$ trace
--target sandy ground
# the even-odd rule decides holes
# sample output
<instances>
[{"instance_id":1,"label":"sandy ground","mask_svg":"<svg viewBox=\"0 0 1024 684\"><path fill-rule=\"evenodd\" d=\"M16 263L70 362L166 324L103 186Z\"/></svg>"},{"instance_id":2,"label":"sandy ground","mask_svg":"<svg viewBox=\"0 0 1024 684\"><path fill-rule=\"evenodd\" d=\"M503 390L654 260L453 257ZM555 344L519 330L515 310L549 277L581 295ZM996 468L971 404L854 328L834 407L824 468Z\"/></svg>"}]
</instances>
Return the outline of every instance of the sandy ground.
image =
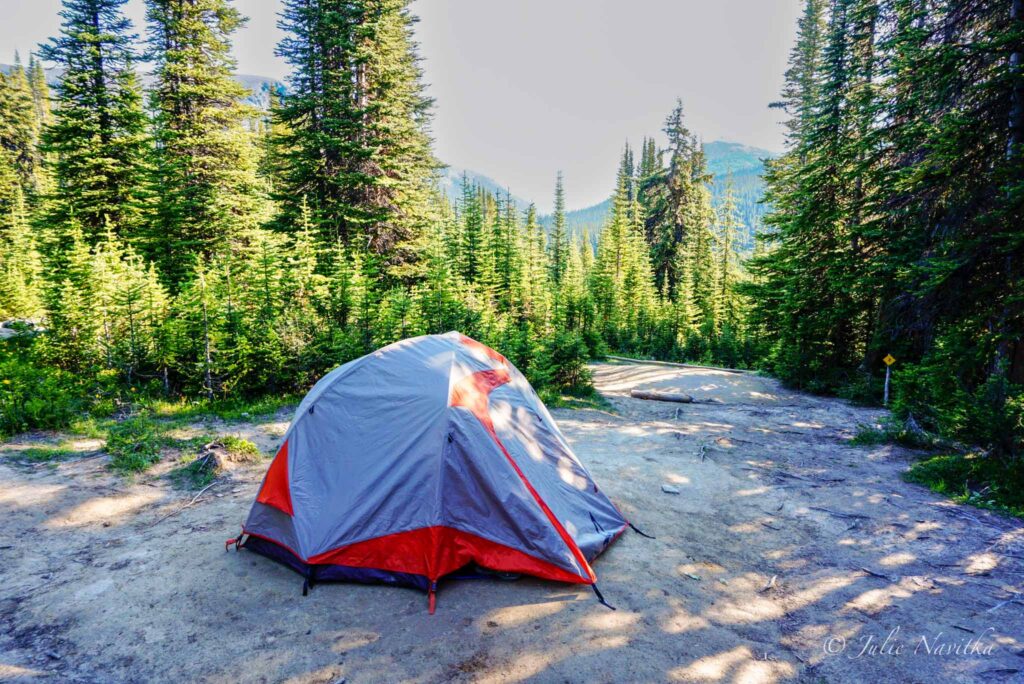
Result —
<instances>
[{"instance_id":1,"label":"sandy ground","mask_svg":"<svg viewBox=\"0 0 1024 684\"><path fill-rule=\"evenodd\" d=\"M0 447L0 680L115 682L182 681L233 682L521 682L889 682L1024 681L1024 530L1022 522L952 504L899 478L912 455L891 446L857 447L847 444L860 423L877 421L881 412L784 391L774 381L750 375L649 365L601 364L594 367L597 383L617 412L557 410L555 417L600 485L654 541L629 532L595 563L601 589L616 611L600 606L590 589L526 579L515 582L461 581L441 587L436 615L428 616L426 596L411 590L361 585L319 585L303 599L299 576L255 554L224 552L223 540L237 533L267 463L238 467L186 509L193 494L174 490L162 476L169 464L131 483L108 473L96 443L79 442L84 458L39 467L18 462L18 449L58 435L28 435ZM202 425L203 430L244 435L272 453L290 417L285 412L266 422ZM682 406L627 398L630 387L675 389L709 402Z\"/></svg>"}]
</instances>

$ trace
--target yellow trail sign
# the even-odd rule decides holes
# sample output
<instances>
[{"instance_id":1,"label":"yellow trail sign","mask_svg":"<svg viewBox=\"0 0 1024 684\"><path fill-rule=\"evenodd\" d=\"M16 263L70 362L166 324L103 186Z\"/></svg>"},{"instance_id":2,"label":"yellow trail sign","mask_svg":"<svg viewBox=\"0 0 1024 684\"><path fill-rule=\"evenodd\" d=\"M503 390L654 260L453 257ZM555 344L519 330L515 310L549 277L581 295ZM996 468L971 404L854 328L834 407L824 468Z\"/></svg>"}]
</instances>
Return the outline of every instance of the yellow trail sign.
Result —
<instances>
[{"instance_id":1,"label":"yellow trail sign","mask_svg":"<svg viewBox=\"0 0 1024 684\"><path fill-rule=\"evenodd\" d=\"M897 360L891 354L887 354L882 360L887 366L891 366Z\"/></svg>"}]
</instances>

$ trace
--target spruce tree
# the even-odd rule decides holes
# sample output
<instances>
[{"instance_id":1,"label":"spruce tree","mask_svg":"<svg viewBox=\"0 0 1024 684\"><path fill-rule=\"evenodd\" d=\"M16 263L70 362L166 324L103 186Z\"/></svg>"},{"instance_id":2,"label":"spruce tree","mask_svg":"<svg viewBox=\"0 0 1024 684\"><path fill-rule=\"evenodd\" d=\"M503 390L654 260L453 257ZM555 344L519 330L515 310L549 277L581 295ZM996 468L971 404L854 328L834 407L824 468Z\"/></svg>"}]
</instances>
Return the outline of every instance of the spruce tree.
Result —
<instances>
[{"instance_id":1,"label":"spruce tree","mask_svg":"<svg viewBox=\"0 0 1024 684\"><path fill-rule=\"evenodd\" d=\"M459 258L457 262L462 276L467 282L475 282L480 275L482 258L484 221L480 190L470 182L464 172L462 180L460 212L462 220L461 241L459 248Z\"/></svg>"},{"instance_id":2,"label":"spruce tree","mask_svg":"<svg viewBox=\"0 0 1024 684\"><path fill-rule=\"evenodd\" d=\"M6 230L0 231L0 317L8 317L32 319L40 317L43 312L43 264L36 238L28 223L27 210L20 187L15 185L15 196Z\"/></svg>"},{"instance_id":3,"label":"spruce tree","mask_svg":"<svg viewBox=\"0 0 1024 684\"><path fill-rule=\"evenodd\" d=\"M246 127L254 112L241 101L247 91L231 76L236 63L230 52L232 35L245 21L226 0L147 0L150 54L155 64L156 83L152 95L155 122L154 190L157 195L155 212L144 242L147 253L158 262L168 282L176 284L193 277L195 263L240 239L241 235L266 219L265 185L256 175L258 159L252 134Z\"/></svg>"},{"instance_id":4,"label":"spruce tree","mask_svg":"<svg viewBox=\"0 0 1024 684\"><path fill-rule=\"evenodd\" d=\"M7 220L10 216L17 193L15 187L29 206L34 206L44 186L41 158L38 145L39 139L39 123L32 91L24 68L16 55L14 67L6 74L0 73L0 156L0 181L4 181L4 186L0 188L0 220Z\"/></svg>"},{"instance_id":5,"label":"spruce tree","mask_svg":"<svg viewBox=\"0 0 1024 684\"><path fill-rule=\"evenodd\" d=\"M42 47L41 56L61 69L62 77L56 88L56 109L54 118L43 134L43 148L53 159L54 186L50 200L48 221L61 224L74 215L90 243L103 238L108 222L121 236L134 237L141 226L145 204L146 157L148 153L147 120L143 110L141 90L135 70L137 58L134 45L137 37L122 10L126 0L64 0L61 34Z\"/></svg>"},{"instance_id":6,"label":"spruce tree","mask_svg":"<svg viewBox=\"0 0 1024 684\"><path fill-rule=\"evenodd\" d=\"M285 0L282 25L288 34L277 49L292 67L289 90L275 116L281 127L279 142L282 169L276 187L283 211L278 222L286 228L293 224L298 208L294 198L307 196L314 228L327 244L368 245L370 257L380 259L390 275L406 279L416 275L414 265L429 219L428 202L435 165L427 130L431 101L424 94L421 70L411 31L415 20L408 8L409 0L326 0L314 4L301 0Z\"/></svg>"},{"instance_id":7,"label":"spruce tree","mask_svg":"<svg viewBox=\"0 0 1024 684\"><path fill-rule=\"evenodd\" d=\"M717 276L715 304L716 319L722 327L736 330L741 313L741 308L736 289L739 277L739 262L737 250L738 239L742 227L735 195L735 186L730 173L726 180L722 203L718 209L717 256Z\"/></svg>"},{"instance_id":8,"label":"spruce tree","mask_svg":"<svg viewBox=\"0 0 1024 684\"><path fill-rule=\"evenodd\" d=\"M570 239L567 231L565 215L566 209L563 177L560 170L556 177L554 196L553 227L548 243L551 279L553 286L557 289L561 284L562 279L566 271L570 248Z\"/></svg>"}]
</instances>

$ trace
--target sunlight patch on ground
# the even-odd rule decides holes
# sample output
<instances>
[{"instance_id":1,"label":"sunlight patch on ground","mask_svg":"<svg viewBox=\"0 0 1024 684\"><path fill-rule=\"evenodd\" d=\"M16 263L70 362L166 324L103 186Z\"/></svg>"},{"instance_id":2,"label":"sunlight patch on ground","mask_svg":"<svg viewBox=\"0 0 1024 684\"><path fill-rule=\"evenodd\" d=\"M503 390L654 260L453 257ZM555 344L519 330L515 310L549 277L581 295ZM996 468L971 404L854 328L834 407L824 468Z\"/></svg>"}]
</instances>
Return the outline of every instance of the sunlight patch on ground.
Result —
<instances>
[{"instance_id":1,"label":"sunlight patch on ground","mask_svg":"<svg viewBox=\"0 0 1024 684\"><path fill-rule=\"evenodd\" d=\"M52 518L46 523L46 527L52 529L76 527L105 522L122 524L126 523L125 516L129 518L141 510L161 500L163 496L159 490L147 490L124 495L91 498L67 511Z\"/></svg>"},{"instance_id":2,"label":"sunlight patch on ground","mask_svg":"<svg viewBox=\"0 0 1024 684\"><path fill-rule=\"evenodd\" d=\"M896 553L890 554L880 559L879 564L886 567L897 567L907 565L913 563L917 558L917 556L913 554L905 552L900 552Z\"/></svg>"},{"instance_id":3,"label":"sunlight patch on ground","mask_svg":"<svg viewBox=\"0 0 1024 684\"><path fill-rule=\"evenodd\" d=\"M1000 565L998 555L988 552L970 555L965 570L967 574L986 574Z\"/></svg>"},{"instance_id":4,"label":"sunlight patch on ground","mask_svg":"<svg viewBox=\"0 0 1024 684\"><path fill-rule=\"evenodd\" d=\"M910 598L914 592L908 587L901 585L892 585L885 587L866 591L845 604L847 608L856 610L869 615L876 615L892 605L896 600Z\"/></svg>"},{"instance_id":5,"label":"sunlight patch on ground","mask_svg":"<svg viewBox=\"0 0 1024 684\"><path fill-rule=\"evenodd\" d=\"M755 487L755 488L736 490L733 495L743 497L764 495L772 492L771 488L764 486Z\"/></svg>"},{"instance_id":6,"label":"sunlight patch on ground","mask_svg":"<svg viewBox=\"0 0 1024 684\"><path fill-rule=\"evenodd\" d=\"M778 619L787 614L803 608L821 600L828 595L851 585L859 578L854 575L829 576L817 581L806 588L787 594L785 606L776 601L771 594L760 593L771 578L755 573L747 573L729 582L729 593L716 602L705 614L713 622L727 624L746 624Z\"/></svg>"},{"instance_id":7,"label":"sunlight patch on ground","mask_svg":"<svg viewBox=\"0 0 1024 684\"><path fill-rule=\"evenodd\" d=\"M68 488L63 485L45 485L22 484L15 486L6 486L0 489L0 505L8 504L16 508L22 508L28 504L39 505L53 501L56 496Z\"/></svg>"},{"instance_id":8,"label":"sunlight patch on ground","mask_svg":"<svg viewBox=\"0 0 1024 684\"><path fill-rule=\"evenodd\" d=\"M665 473L665 479L669 482L673 484L680 484L687 485L691 484L691 480L689 477L675 473Z\"/></svg>"},{"instance_id":9,"label":"sunlight patch on ground","mask_svg":"<svg viewBox=\"0 0 1024 684\"><path fill-rule=\"evenodd\" d=\"M730 650L698 659L689 665L677 667L668 673L670 679L674 681L727 682L737 684L769 684L795 675L795 668L790 664L785 662L761 660L746 646L738 646Z\"/></svg>"},{"instance_id":10,"label":"sunlight patch on ground","mask_svg":"<svg viewBox=\"0 0 1024 684\"><path fill-rule=\"evenodd\" d=\"M564 609L564 603L557 601L549 601L547 602L504 607L491 612L484 621L485 624L493 622L497 627L515 627L555 615Z\"/></svg>"},{"instance_id":11,"label":"sunlight patch on ground","mask_svg":"<svg viewBox=\"0 0 1024 684\"><path fill-rule=\"evenodd\" d=\"M353 650L367 646L377 641L382 637L378 632L372 632L356 630L346 630L338 633L331 648L333 652L340 654Z\"/></svg>"},{"instance_id":12,"label":"sunlight patch on ground","mask_svg":"<svg viewBox=\"0 0 1024 684\"><path fill-rule=\"evenodd\" d=\"M25 678L49 678L52 674L45 671L0 663L0 681L21 681Z\"/></svg>"},{"instance_id":13,"label":"sunlight patch on ground","mask_svg":"<svg viewBox=\"0 0 1024 684\"><path fill-rule=\"evenodd\" d=\"M278 422L274 422L265 424L260 426L260 430L271 437L279 438L284 436L290 424L288 421L282 421Z\"/></svg>"},{"instance_id":14,"label":"sunlight patch on ground","mask_svg":"<svg viewBox=\"0 0 1024 684\"><path fill-rule=\"evenodd\" d=\"M608 630L627 629L631 628L637 624L641 617L640 613L633 613L620 610L615 611L607 611L597 612L583 617L579 620L579 624L586 629L606 631Z\"/></svg>"},{"instance_id":15,"label":"sunlight patch on ground","mask_svg":"<svg viewBox=\"0 0 1024 684\"><path fill-rule=\"evenodd\" d=\"M660 626L663 631L670 634L680 634L708 628L710 624L706 619L687 610L683 601L679 599L669 597L667 602L672 611L670 615L660 620Z\"/></svg>"}]
</instances>

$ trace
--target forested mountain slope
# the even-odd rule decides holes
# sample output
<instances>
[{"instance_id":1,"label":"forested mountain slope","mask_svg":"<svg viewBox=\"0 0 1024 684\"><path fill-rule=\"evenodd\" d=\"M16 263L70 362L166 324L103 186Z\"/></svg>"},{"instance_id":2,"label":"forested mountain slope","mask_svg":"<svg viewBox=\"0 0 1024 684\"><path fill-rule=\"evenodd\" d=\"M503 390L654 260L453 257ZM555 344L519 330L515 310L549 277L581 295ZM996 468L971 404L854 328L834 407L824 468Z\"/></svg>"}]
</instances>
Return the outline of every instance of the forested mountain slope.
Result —
<instances>
[{"instance_id":1,"label":"forested mountain slope","mask_svg":"<svg viewBox=\"0 0 1024 684\"><path fill-rule=\"evenodd\" d=\"M727 178L731 173L741 225L738 244L740 251L750 251L753 247L753 237L767 209L762 202L764 183L762 178L764 171L764 160L775 158L776 154L764 149L727 141L713 141L704 145L708 171L715 177L710 186L713 206L717 209L721 208ZM596 237L608 217L612 204L610 199L589 207L568 211L565 218L570 234L579 235L586 233ZM554 221L551 214L539 217L540 223L549 231Z\"/></svg>"}]
</instances>

